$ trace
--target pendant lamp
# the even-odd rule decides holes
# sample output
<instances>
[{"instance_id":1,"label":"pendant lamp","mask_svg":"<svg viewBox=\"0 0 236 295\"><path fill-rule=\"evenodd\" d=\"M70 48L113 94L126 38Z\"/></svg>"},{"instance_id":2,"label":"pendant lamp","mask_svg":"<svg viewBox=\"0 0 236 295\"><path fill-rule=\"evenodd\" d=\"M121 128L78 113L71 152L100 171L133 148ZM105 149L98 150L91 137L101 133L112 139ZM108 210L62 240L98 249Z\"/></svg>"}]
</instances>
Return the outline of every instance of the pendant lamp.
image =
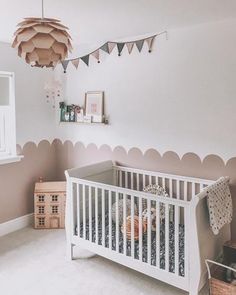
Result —
<instances>
[{"instance_id":1,"label":"pendant lamp","mask_svg":"<svg viewBox=\"0 0 236 295\"><path fill-rule=\"evenodd\" d=\"M24 58L27 63L34 67L55 67L58 63L63 61L68 56L68 52L72 52L71 37L68 32L68 28L62 24L59 19L45 18L44 15L44 0L42 0L42 18L31 17L33 18L24 18L24 21L18 24L18 28L14 35L14 39L12 47L18 49L18 55L22 58Z\"/></svg>"}]
</instances>

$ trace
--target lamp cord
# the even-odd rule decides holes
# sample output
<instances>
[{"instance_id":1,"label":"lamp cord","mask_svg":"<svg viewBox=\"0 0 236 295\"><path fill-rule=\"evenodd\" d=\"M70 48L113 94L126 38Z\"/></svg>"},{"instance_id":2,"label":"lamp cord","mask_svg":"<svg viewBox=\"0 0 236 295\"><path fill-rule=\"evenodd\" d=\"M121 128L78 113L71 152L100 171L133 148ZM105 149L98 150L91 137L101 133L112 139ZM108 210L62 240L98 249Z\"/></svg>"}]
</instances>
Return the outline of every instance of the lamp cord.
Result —
<instances>
[{"instance_id":1,"label":"lamp cord","mask_svg":"<svg viewBox=\"0 0 236 295\"><path fill-rule=\"evenodd\" d=\"M42 0L42 19L44 19L44 0Z\"/></svg>"}]
</instances>

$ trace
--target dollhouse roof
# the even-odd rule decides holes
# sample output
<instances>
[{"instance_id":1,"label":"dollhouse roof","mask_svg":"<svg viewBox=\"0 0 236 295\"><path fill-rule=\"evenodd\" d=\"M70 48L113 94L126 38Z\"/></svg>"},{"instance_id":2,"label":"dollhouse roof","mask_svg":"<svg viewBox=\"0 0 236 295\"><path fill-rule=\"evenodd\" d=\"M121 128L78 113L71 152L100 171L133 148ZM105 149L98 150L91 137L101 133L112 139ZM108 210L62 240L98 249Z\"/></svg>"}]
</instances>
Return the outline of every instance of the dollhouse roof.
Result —
<instances>
[{"instance_id":1,"label":"dollhouse roof","mask_svg":"<svg viewBox=\"0 0 236 295\"><path fill-rule=\"evenodd\" d=\"M35 185L35 193L46 193L65 192L66 190L66 182L37 182Z\"/></svg>"}]
</instances>

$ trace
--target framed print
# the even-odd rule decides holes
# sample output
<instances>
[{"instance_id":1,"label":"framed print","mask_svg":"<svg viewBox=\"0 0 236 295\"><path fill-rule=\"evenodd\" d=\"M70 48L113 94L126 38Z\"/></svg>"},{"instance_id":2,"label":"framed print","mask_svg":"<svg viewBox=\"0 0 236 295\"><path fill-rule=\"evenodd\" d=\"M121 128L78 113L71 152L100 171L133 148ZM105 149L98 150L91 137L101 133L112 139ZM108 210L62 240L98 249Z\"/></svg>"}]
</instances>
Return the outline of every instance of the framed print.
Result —
<instances>
[{"instance_id":1,"label":"framed print","mask_svg":"<svg viewBox=\"0 0 236 295\"><path fill-rule=\"evenodd\" d=\"M91 92L87 92L85 98L85 110L86 116L91 116L92 120L92 122L97 123L101 123L103 122L104 106L104 92L100 91L95 91Z\"/></svg>"}]
</instances>

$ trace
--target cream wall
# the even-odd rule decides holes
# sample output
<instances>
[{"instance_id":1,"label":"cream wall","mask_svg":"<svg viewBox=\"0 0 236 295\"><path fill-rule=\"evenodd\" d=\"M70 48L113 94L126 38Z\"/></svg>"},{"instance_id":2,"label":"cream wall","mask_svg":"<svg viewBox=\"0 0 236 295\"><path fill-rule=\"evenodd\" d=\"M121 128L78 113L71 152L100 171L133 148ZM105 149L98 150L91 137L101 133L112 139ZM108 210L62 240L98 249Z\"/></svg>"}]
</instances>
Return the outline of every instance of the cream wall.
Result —
<instances>
[{"instance_id":1,"label":"cream wall","mask_svg":"<svg viewBox=\"0 0 236 295\"><path fill-rule=\"evenodd\" d=\"M235 55L236 33L236 20L199 25L175 30L169 30L169 38L167 42L164 35L156 39L152 54L148 53L146 47L140 55L135 47L133 54L129 56L126 49L120 58L115 50L110 56L105 56L99 65L94 60L88 69L82 62L77 72L72 66L69 67L66 76L59 65L56 72L57 79L64 80L67 102L82 104L84 100L84 92L91 90L105 90L106 113L110 118L110 126L78 126L71 124L57 126L57 137L63 140L81 141L85 144L94 143L99 146L106 144L113 147L120 145L127 149L137 147L144 151L150 148L156 149L162 154L170 150L176 152L180 157L189 152L194 152L202 159L209 154L215 154L219 156L225 161L236 156L236 135L235 131L236 121L235 111L236 107L235 95L236 91L236 62Z\"/></svg>"}]
</instances>

